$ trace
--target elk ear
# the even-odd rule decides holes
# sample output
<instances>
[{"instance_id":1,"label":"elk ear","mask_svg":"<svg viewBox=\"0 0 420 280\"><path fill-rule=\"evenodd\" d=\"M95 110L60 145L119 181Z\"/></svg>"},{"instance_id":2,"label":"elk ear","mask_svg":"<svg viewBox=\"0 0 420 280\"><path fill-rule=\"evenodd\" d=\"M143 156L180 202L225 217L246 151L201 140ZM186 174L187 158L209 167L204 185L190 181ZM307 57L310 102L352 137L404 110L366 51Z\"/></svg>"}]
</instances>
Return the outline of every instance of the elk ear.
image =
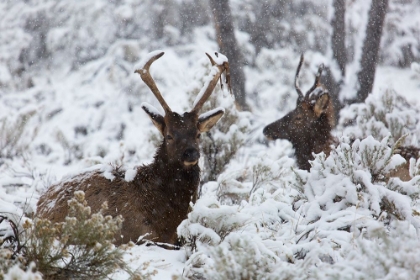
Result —
<instances>
[{"instance_id":1,"label":"elk ear","mask_svg":"<svg viewBox=\"0 0 420 280\"><path fill-rule=\"evenodd\" d=\"M217 108L203 114L199 116L198 121L198 125L197 125L200 132L206 132L210 130L218 121L223 115L224 113L224 109L222 108Z\"/></svg>"},{"instance_id":2,"label":"elk ear","mask_svg":"<svg viewBox=\"0 0 420 280\"><path fill-rule=\"evenodd\" d=\"M149 104L144 102L144 103L140 104L143 109L148 115L157 129L160 131L162 135L164 135L164 131L165 125L164 118L159 112L156 108Z\"/></svg>"},{"instance_id":3,"label":"elk ear","mask_svg":"<svg viewBox=\"0 0 420 280\"><path fill-rule=\"evenodd\" d=\"M325 113L328 107L329 103L329 95L325 93L321 95L320 95L316 101L314 108L315 115L319 118L323 113Z\"/></svg>"}]
</instances>

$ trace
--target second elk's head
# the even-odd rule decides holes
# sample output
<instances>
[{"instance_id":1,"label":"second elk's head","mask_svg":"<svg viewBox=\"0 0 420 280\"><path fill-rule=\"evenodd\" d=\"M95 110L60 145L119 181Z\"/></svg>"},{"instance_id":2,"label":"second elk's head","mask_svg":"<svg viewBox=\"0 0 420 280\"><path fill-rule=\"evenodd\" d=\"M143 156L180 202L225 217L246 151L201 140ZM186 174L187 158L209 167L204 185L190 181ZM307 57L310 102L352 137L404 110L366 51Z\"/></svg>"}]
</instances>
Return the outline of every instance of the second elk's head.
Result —
<instances>
[{"instance_id":1,"label":"second elk's head","mask_svg":"<svg viewBox=\"0 0 420 280\"><path fill-rule=\"evenodd\" d=\"M200 134L209 130L214 126L224 113L224 108L217 108L200 115L199 112L205 102L212 93L222 73L229 70L229 66L226 57L219 55L215 58L206 53L210 60L213 66L210 79L204 86L198 95L191 110L182 114L177 113L172 111L158 89L154 80L151 76L149 71L151 64L162 56L165 52L156 51L149 54L145 61L141 69L134 71L139 74L143 80L153 93L163 108L165 113L164 115L160 114L158 110L151 105L146 103L142 103L142 108L148 115L157 129L158 129L164 138L161 149L165 149L166 159L168 163L178 165L182 168L190 168L196 165L200 157L199 146L199 142Z\"/></svg>"}]
</instances>

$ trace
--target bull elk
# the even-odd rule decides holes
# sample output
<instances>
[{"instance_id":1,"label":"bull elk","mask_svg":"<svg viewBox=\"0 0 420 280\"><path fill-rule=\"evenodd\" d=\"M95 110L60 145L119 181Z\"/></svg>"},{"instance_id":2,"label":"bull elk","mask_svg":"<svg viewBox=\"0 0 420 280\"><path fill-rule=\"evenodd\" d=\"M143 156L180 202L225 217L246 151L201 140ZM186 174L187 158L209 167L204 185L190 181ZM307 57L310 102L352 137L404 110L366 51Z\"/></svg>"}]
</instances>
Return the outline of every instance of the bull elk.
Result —
<instances>
[{"instance_id":1,"label":"bull elk","mask_svg":"<svg viewBox=\"0 0 420 280\"><path fill-rule=\"evenodd\" d=\"M161 115L158 110L145 102L141 105L163 137L163 141L156 151L153 163L136 168L136 174L133 180L126 180L123 172L114 171L114 180L107 179L100 171L92 171L78 175L68 180L52 186L42 195L38 202L37 216L49 219L54 222L62 222L68 213L68 200L72 198L75 191L84 191L86 200L92 211L96 212L100 210L103 203L107 202L108 208L103 214L114 216L121 215L124 219L121 231L115 238L116 245L132 241L136 242L140 235L151 234L147 237L157 242L175 244L177 239L176 228L187 215L190 201L195 198L200 179L200 169L197 163L200 157L199 146L200 133L210 130L224 114L224 108L217 108L199 116L200 110L213 91L222 73L226 72L227 81L229 67L226 57L215 53L216 57L208 56L213 66L209 82L205 84L194 102L192 110L181 114L172 111L162 96L149 71L150 65L165 53L157 51L149 54L142 68L136 71L155 96L165 111L165 115Z\"/></svg>"},{"instance_id":2,"label":"bull elk","mask_svg":"<svg viewBox=\"0 0 420 280\"><path fill-rule=\"evenodd\" d=\"M323 152L328 156L331 151L331 146L337 143L331 133L335 123L333 103L328 91L320 82L320 78L323 70L323 65L321 64L316 75L314 84L304 95L300 89L298 83L299 74L304 58L302 54L295 76L295 87L298 94L298 97L295 109L282 118L268 125L263 130L263 134L270 140L283 139L290 141L294 147L297 164L300 169L309 170L311 166L309 161L314 159L313 154ZM418 159L420 154L419 149L412 146L396 148L396 153L400 154L407 162L407 163L398 167L389 174L389 177L399 177L401 180L406 181L411 179L408 171L410 158Z\"/></svg>"}]
</instances>

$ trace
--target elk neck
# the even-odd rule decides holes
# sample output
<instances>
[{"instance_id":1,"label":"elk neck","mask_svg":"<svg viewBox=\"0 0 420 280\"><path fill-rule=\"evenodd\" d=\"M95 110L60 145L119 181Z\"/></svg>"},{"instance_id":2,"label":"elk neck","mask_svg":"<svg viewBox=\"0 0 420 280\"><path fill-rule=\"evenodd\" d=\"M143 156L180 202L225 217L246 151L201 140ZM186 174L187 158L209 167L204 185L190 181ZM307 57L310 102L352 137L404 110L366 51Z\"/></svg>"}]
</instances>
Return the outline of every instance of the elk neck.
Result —
<instances>
[{"instance_id":1,"label":"elk neck","mask_svg":"<svg viewBox=\"0 0 420 280\"><path fill-rule=\"evenodd\" d=\"M309 170L311 166L309 160L314 160L313 153L317 153L324 152L328 156L330 152L330 146L333 142L333 138L331 134L332 126L331 126L327 116L323 114L319 119L315 121L311 127L307 127L305 132L300 135L296 138L292 142L295 152L297 163L300 169Z\"/></svg>"},{"instance_id":2,"label":"elk neck","mask_svg":"<svg viewBox=\"0 0 420 280\"><path fill-rule=\"evenodd\" d=\"M158 148L154 157L154 161L150 164L146 170L151 173L150 176L155 180L154 187L158 190L162 191L165 196L167 196L168 192L181 199L190 199L191 196L195 194L200 180L200 169L198 164L187 168L186 169L180 161L170 162L165 146L165 140L163 140L161 145Z\"/></svg>"}]
</instances>

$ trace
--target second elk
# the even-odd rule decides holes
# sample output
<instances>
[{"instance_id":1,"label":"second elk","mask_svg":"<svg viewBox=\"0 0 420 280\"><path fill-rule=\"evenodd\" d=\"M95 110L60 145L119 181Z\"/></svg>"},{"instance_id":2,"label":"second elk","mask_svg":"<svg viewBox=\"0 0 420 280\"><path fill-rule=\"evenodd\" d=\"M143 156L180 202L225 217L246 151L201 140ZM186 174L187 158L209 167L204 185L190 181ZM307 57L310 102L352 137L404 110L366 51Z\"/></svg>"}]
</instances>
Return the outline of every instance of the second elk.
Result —
<instances>
[{"instance_id":1,"label":"second elk","mask_svg":"<svg viewBox=\"0 0 420 280\"><path fill-rule=\"evenodd\" d=\"M136 242L139 236L150 234L147 238L154 241L175 244L177 240L176 228L187 215L190 201L195 199L200 179L200 169L197 163L200 157L199 146L200 133L210 130L224 114L223 108L217 108L201 115L198 114L204 103L212 93L222 73L228 70L227 58L221 55L214 57L207 54L213 66L211 73L212 77L200 92L190 111L179 114L172 111L165 101L150 74L149 69L152 63L165 53L157 51L149 54L142 69L136 71L151 90L165 111L164 115L150 105L143 103L142 107L163 137L163 141L155 153L154 160L151 164L138 167L133 180L127 182L123 173L115 169L113 181L108 179L99 171L91 171L77 176L50 187L40 199L38 203L37 215L43 218L47 218L54 222L63 222L68 213L68 206L67 201L72 198L75 191L84 191L86 201L91 208L92 212L98 212L105 201L108 205L108 209L102 214L114 216L121 215L124 219L121 232L115 236L115 245L132 241Z\"/></svg>"},{"instance_id":2,"label":"second elk","mask_svg":"<svg viewBox=\"0 0 420 280\"><path fill-rule=\"evenodd\" d=\"M317 153L324 152L329 155L331 145L334 141L330 131L335 125L333 102L327 89L320 83L320 79L324 65L320 66L316 75L314 84L304 95L299 87L298 83L299 73L304 59L302 54L295 77L295 87L298 94L298 97L295 109L282 118L268 125L264 128L263 133L270 140L283 139L290 141L295 149L295 154L298 166L301 169L310 170L310 165L309 160L313 160L313 153Z\"/></svg>"},{"instance_id":3,"label":"second elk","mask_svg":"<svg viewBox=\"0 0 420 280\"><path fill-rule=\"evenodd\" d=\"M311 166L309 161L314 159L313 154L324 152L328 156L331 151L331 146L338 144L331 132L335 125L334 109L332 99L327 89L320 83L320 79L324 65L320 66L316 75L314 84L304 95L299 87L298 83L299 73L304 59L302 54L295 77L295 87L298 94L298 97L295 109L282 118L268 125L264 128L263 133L270 140L283 139L290 141L295 149L295 155L298 167L305 170L309 171ZM406 159L406 164L401 165L388 174L388 178L393 177L399 177L402 181L407 181L411 179L409 172L409 162L410 158L418 159L420 153L418 148L411 146L400 147L394 151Z\"/></svg>"}]
</instances>

